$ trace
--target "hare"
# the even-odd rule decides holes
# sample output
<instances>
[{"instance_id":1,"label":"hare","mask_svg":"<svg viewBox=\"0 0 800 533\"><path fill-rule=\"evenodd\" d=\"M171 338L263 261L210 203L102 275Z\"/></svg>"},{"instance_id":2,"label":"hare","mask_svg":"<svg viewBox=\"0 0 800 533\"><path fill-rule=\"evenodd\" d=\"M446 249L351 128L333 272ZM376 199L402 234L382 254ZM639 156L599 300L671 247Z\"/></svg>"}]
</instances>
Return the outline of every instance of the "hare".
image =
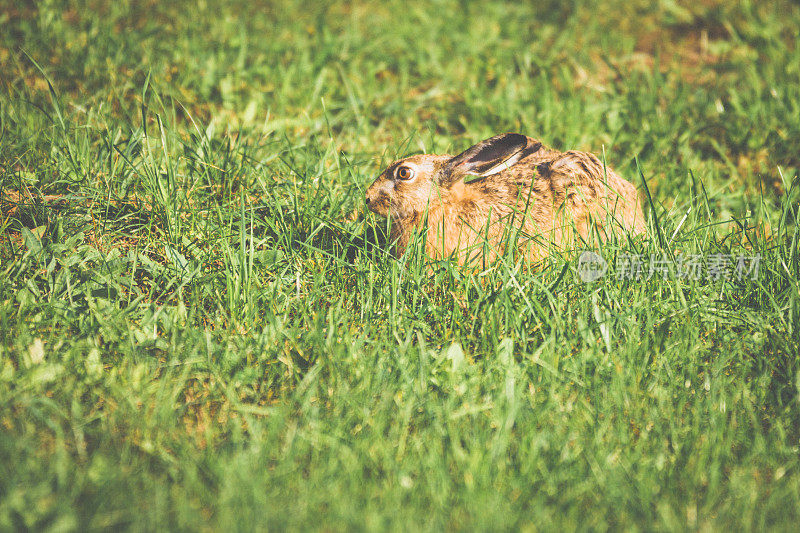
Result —
<instances>
[{"instance_id":1,"label":"hare","mask_svg":"<svg viewBox=\"0 0 800 533\"><path fill-rule=\"evenodd\" d=\"M424 232L425 253L433 259L452 258L462 265L473 265L478 260L491 262L509 250L534 263L543 258L551 247L564 248L578 235L586 239L594 226L601 239L607 239L610 233L643 233L645 222L636 188L589 153L577 151L559 152L546 147L535 139L517 133L505 133L482 141L456 156L422 154L395 161L374 182L366 191L366 203L371 211L390 218L392 239L398 256L404 252L414 232Z\"/></svg>"}]
</instances>

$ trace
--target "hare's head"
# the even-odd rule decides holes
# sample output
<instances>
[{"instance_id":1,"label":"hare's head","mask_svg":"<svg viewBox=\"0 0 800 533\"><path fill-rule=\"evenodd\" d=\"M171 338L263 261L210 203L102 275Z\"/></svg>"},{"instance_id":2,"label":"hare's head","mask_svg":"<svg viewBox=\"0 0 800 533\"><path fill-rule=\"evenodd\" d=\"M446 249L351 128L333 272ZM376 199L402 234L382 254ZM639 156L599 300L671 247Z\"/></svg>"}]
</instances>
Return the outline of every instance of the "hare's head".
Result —
<instances>
[{"instance_id":1,"label":"hare's head","mask_svg":"<svg viewBox=\"0 0 800 533\"><path fill-rule=\"evenodd\" d=\"M511 166L524 157L539 148L540 144L535 142L529 144L529 139L525 136L512 133L507 133L484 140L455 157L447 155L415 155L392 163L374 182L366 192L366 201L370 210L382 216L390 216L395 219L403 219L425 211L433 199L432 195L448 190L468 175L483 177L497 173Z\"/></svg>"},{"instance_id":2,"label":"hare's head","mask_svg":"<svg viewBox=\"0 0 800 533\"><path fill-rule=\"evenodd\" d=\"M394 218L405 218L415 213L424 211L435 188L439 181L439 177L446 164L452 156L444 156L421 154L396 161L383 171L366 192L366 201L370 210L382 216L390 216Z\"/></svg>"}]
</instances>

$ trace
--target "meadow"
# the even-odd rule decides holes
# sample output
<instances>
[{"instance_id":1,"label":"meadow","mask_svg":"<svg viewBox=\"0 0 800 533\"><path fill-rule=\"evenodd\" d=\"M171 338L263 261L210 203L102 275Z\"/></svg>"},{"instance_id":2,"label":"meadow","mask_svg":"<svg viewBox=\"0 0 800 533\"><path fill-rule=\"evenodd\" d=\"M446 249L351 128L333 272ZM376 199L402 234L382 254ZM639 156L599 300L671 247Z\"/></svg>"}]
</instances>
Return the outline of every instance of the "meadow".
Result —
<instances>
[{"instance_id":1,"label":"meadow","mask_svg":"<svg viewBox=\"0 0 800 533\"><path fill-rule=\"evenodd\" d=\"M0 0L0 530L72 531L97 530L794 530L800 520L800 254L796 224L800 200L800 6L796 1L634 0L517 3L453 1L323 2L264 1ZM538 271L504 259L480 272L465 272L447 261L431 264L417 246L395 259L386 240L386 222L365 211L364 190L389 161L412 152L457 153L483 138L505 131L523 132L556 148L591 150L640 188L649 228L643 239L617 239L593 249L610 265L607 274L590 283L580 279L576 254L554 253ZM731 259L720 275L684 275L678 267L686 257ZM619 275L631 256L645 260L642 276ZM737 257L759 258L758 270L735 271ZM652 258L669 268L650 274Z\"/></svg>"}]
</instances>

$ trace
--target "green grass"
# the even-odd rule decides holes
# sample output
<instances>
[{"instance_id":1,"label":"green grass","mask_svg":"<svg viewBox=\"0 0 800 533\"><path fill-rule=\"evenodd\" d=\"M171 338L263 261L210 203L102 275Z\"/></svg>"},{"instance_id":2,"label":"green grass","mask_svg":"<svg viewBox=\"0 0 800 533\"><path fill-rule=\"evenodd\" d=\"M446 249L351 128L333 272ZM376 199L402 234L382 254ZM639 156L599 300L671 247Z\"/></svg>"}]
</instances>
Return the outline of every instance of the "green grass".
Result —
<instances>
[{"instance_id":1,"label":"green grass","mask_svg":"<svg viewBox=\"0 0 800 533\"><path fill-rule=\"evenodd\" d=\"M800 517L800 267L797 225L800 130L800 8L796 2L630 1L537 2L535 7L487 2L335 3L67 1L3 3L0 12L0 530L195 529L353 530L794 529ZM613 266L627 254L669 258L717 254L762 256L758 280L663 279L579 281L573 256L553 256L542 271L529 272L505 261L484 273L462 272L448 263L429 266L417 246L399 260L387 255L385 223L363 212L363 190L390 159L412 152L453 152L503 130L527 133L558 149L590 149L649 193L649 233L643 240L611 242L599 251Z\"/></svg>"}]
</instances>

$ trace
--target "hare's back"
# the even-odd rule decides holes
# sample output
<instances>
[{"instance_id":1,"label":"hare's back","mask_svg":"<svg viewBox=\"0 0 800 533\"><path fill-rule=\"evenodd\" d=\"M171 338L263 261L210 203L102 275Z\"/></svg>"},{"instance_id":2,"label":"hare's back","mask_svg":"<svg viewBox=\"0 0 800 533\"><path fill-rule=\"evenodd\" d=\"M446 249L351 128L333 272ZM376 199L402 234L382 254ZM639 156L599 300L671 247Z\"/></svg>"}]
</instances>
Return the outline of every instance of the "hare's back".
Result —
<instances>
[{"instance_id":1,"label":"hare's back","mask_svg":"<svg viewBox=\"0 0 800 533\"><path fill-rule=\"evenodd\" d=\"M551 151L545 154L535 154L520 163L515 176L520 192L527 190L543 204L557 209L560 205L566 205L576 221L600 220L607 219L607 214L612 214L617 226L621 226L624 230L639 233L644 232L644 218L638 193L634 185L620 176L591 153L578 151L558 152Z\"/></svg>"}]
</instances>

